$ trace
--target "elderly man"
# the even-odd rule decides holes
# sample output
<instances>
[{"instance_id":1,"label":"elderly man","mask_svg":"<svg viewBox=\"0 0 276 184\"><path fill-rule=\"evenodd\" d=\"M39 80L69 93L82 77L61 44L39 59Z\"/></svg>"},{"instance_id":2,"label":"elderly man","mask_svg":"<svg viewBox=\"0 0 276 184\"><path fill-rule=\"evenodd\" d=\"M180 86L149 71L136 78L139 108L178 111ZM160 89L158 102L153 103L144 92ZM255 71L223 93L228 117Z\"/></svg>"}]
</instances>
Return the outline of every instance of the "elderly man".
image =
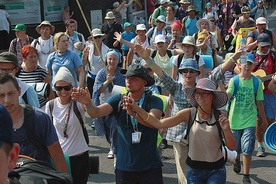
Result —
<instances>
[{"instance_id":1,"label":"elderly man","mask_svg":"<svg viewBox=\"0 0 276 184\"><path fill-rule=\"evenodd\" d=\"M116 169L115 170L117 184L133 183L154 184L163 184L162 169L161 171L162 163L156 147L158 130L148 125L145 120L136 113L135 116L129 116L119 103L123 103L123 99L121 94L115 95L109 98L105 103L98 106L95 106L91 100L88 88L83 89L77 88L72 95L72 99L80 102L86 105L88 114L93 118L105 116L111 114L117 116L117 122L118 128ZM155 117L159 119L162 114L163 104L162 100L144 91L145 86L150 86L155 83L154 79L149 74L148 70L139 64L134 64L129 66L128 70L123 69L119 72L126 77L125 83L126 83L127 94L126 95L134 99L139 105L141 107Z\"/></svg>"},{"instance_id":2,"label":"elderly man","mask_svg":"<svg viewBox=\"0 0 276 184\"><path fill-rule=\"evenodd\" d=\"M106 45L110 48L114 48L118 50L121 50L119 43L115 48L113 44L116 40L113 37L115 32L123 32L123 30L122 26L118 23L117 23L113 12L112 11L108 11L110 12L107 12L105 17L106 23L103 24L101 29L102 33L106 35L104 41L103 41L105 45Z\"/></svg>"},{"instance_id":3,"label":"elderly man","mask_svg":"<svg viewBox=\"0 0 276 184\"><path fill-rule=\"evenodd\" d=\"M272 47L276 48L276 37L275 33L271 31L266 29L267 23L267 22L266 18L262 17L259 17L256 21L256 27L257 29L253 31L249 31L248 36L247 34L246 46L246 50L250 52L252 50L256 52L257 50L258 43L257 42L257 38L259 34L263 33L267 33L269 35L271 42L271 47L274 46Z\"/></svg>"},{"instance_id":4,"label":"elderly man","mask_svg":"<svg viewBox=\"0 0 276 184\"><path fill-rule=\"evenodd\" d=\"M5 73L0 74L0 103L7 109L11 116L12 120L12 127L13 131L12 137L14 142L19 144L21 149L20 152L21 155L25 155L33 158L37 160L42 160L51 163L50 158L52 158L52 160L55 165L57 170L67 173L68 172L64 156L57 137L56 131L52 122L49 116L45 113L41 111L31 107L27 105L20 105L18 100L21 92L21 88L20 88L16 79L12 75Z\"/></svg>"},{"instance_id":5,"label":"elderly man","mask_svg":"<svg viewBox=\"0 0 276 184\"><path fill-rule=\"evenodd\" d=\"M31 44L34 39L33 37L27 35L26 32L26 26L23 24L17 24L15 28L13 29L11 29L15 31L16 38L11 41L9 48L9 52L11 52L15 54L17 56L19 65L21 65L23 61L21 53L21 49L26 45Z\"/></svg>"}]
</instances>

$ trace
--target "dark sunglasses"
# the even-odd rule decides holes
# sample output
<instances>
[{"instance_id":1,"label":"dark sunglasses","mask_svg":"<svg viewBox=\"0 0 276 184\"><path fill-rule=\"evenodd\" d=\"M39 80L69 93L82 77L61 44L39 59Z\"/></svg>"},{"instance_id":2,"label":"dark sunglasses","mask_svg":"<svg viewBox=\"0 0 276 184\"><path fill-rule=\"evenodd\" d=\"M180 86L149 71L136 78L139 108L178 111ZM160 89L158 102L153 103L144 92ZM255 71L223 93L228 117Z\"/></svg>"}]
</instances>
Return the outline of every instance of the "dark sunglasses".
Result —
<instances>
[{"instance_id":1,"label":"dark sunglasses","mask_svg":"<svg viewBox=\"0 0 276 184\"><path fill-rule=\"evenodd\" d=\"M192 69L188 70L189 69L183 69L185 70L181 70L180 72L185 74L190 73L195 73L198 72Z\"/></svg>"},{"instance_id":2,"label":"dark sunglasses","mask_svg":"<svg viewBox=\"0 0 276 184\"><path fill-rule=\"evenodd\" d=\"M95 36L94 39L97 39L103 37L101 36Z\"/></svg>"},{"instance_id":3,"label":"dark sunglasses","mask_svg":"<svg viewBox=\"0 0 276 184\"><path fill-rule=\"evenodd\" d=\"M70 85L66 86L55 86L56 91L62 91L63 88L65 91L70 91L72 88L72 86Z\"/></svg>"},{"instance_id":4,"label":"dark sunglasses","mask_svg":"<svg viewBox=\"0 0 276 184\"><path fill-rule=\"evenodd\" d=\"M212 19L209 21L214 22L216 21Z\"/></svg>"}]
</instances>

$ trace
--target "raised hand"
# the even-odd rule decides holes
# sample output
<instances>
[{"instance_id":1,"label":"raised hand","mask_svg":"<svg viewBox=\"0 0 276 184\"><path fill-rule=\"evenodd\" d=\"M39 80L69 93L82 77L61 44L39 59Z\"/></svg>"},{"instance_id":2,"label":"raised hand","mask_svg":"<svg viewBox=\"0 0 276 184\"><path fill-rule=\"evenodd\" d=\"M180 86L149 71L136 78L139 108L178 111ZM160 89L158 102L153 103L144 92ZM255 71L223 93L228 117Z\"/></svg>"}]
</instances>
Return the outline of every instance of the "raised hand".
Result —
<instances>
[{"instance_id":1,"label":"raised hand","mask_svg":"<svg viewBox=\"0 0 276 184\"><path fill-rule=\"evenodd\" d=\"M141 57L144 59L146 59L150 57L150 52L152 51L148 48L144 48L140 45L136 44L138 45L134 45L134 49L139 55Z\"/></svg>"},{"instance_id":2,"label":"raised hand","mask_svg":"<svg viewBox=\"0 0 276 184\"><path fill-rule=\"evenodd\" d=\"M87 87L84 89L79 87L77 88L73 88L73 91L71 95L71 99L75 101L77 101L86 106L89 106L91 102L90 92L89 91Z\"/></svg>"}]
</instances>

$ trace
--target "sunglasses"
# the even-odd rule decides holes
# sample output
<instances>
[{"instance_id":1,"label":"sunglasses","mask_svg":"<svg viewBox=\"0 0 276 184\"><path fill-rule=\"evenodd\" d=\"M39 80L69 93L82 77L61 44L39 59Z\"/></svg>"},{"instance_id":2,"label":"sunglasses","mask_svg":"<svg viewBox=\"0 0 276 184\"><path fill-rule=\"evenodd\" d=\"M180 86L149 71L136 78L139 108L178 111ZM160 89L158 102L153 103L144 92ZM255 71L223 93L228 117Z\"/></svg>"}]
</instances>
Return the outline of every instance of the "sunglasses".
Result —
<instances>
[{"instance_id":1,"label":"sunglasses","mask_svg":"<svg viewBox=\"0 0 276 184\"><path fill-rule=\"evenodd\" d=\"M211 19L211 20L209 21L214 22L216 21Z\"/></svg>"},{"instance_id":2,"label":"sunglasses","mask_svg":"<svg viewBox=\"0 0 276 184\"><path fill-rule=\"evenodd\" d=\"M180 72L186 74L189 73L195 73L198 72L192 69L188 70L189 69L185 69Z\"/></svg>"},{"instance_id":3,"label":"sunglasses","mask_svg":"<svg viewBox=\"0 0 276 184\"><path fill-rule=\"evenodd\" d=\"M63 88L65 91L70 91L72 88L72 86L70 85L66 86L55 86L56 91L62 91Z\"/></svg>"},{"instance_id":4,"label":"sunglasses","mask_svg":"<svg viewBox=\"0 0 276 184\"><path fill-rule=\"evenodd\" d=\"M103 36L95 36L94 39L98 39L102 37Z\"/></svg>"},{"instance_id":5,"label":"sunglasses","mask_svg":"<svg viewBox=\"0 0 276 184\"><path fill-rule=\"evenodd\" d=\"M204 93L195 92L195 97L199 97L200 96L204 98L206 98L211 94L213 93L203 92Z\"/></svg>"}]
</instances>

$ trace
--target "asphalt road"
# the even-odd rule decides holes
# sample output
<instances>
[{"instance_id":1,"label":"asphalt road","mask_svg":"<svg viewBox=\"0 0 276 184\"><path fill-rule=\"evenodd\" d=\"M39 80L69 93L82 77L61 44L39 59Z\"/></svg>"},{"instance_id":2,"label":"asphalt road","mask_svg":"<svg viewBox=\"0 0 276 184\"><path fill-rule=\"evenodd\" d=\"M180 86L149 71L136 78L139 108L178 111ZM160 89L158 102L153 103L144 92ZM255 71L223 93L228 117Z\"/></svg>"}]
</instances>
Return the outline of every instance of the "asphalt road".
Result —
<instances>
[{"instance_id":1,"label":"asphalt road","mask_svg":"<svg viewBox=\"0 0 276 184\"><path fill-rule=\"evenodd\" d=\"M109 148L107 143L105 139L95 136L95 132L90 128L88 128L90 139L90 155L99 156L100 160L100 174L91 174L89 180L88 184L93 184L97 183L106 184L115 184L115 176L113 166L113 160L107 159L107 153L109 152ZM276 183L276 153L270 151L266 146L267 156L263 158L253 156L252 166L251 167L250 174L252 184L272 184ZM164 150L163 155L169 157L163 161L164 164L163 169L164 184L177 184L176 168L173 154L172 143L169 142L169 148ZM228 164L226 165L227 171L227 184L233 184L242 183L242 174L237 174L232 170L233 166ZM276 11L275 5L273 9L268 10L269 29L275 32L276 28ZM254 156L256 153L254 151Z\"/></svg>"}]
</instances>

